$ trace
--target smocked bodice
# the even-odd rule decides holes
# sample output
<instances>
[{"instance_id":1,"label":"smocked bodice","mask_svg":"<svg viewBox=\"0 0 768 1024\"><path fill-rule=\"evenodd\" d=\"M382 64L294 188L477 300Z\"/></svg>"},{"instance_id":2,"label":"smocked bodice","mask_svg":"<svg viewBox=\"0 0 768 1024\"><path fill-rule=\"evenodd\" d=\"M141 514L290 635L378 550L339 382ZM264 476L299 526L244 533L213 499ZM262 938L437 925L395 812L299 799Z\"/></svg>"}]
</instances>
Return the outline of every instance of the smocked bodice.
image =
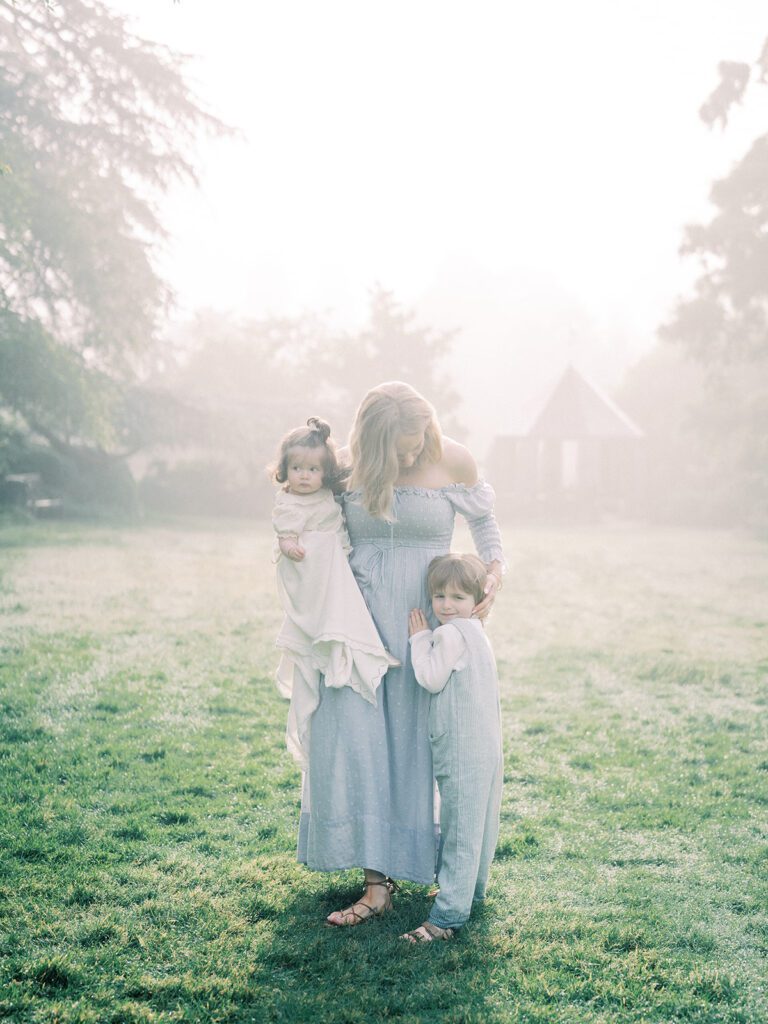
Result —
<instances>
[{"instance_id":1,"label":"smocked bodice","mask_svg":"<svg viewBox=\"0 0 768 1024\"><path fill-rule=\"evenodd\" d=\"M484 561L503 560L500 535L493 512L494 492L490 485L480 480L475 485L453 484L438 488L428 488L411 486L395 487L391 522L371 516L362 506L359 491L344 492L341 499L353 549L372 545L378 547L416 547L447 551L450 545L457 510L467 519L480 556Z\"/></svg>"}]
</instances>

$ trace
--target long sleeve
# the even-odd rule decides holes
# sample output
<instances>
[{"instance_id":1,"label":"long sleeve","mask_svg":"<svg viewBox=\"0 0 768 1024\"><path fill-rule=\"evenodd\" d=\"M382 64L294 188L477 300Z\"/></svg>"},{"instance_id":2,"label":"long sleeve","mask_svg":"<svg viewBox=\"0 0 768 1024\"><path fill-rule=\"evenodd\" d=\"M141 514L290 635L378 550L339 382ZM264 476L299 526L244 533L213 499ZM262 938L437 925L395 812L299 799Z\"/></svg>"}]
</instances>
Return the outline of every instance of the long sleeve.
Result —
<instances>
[{"instance_id":1,"label":"long sleeve","mask_svg":"<svg viewBox=\"0 0 768 1024\"><path fill-rule=\"evenodd\" d=\"M439 693L445 687L452 672L456 669L462 667L467 648L466 642L460 631L448 625L439 627L436 631L425 630L415 634L410 638L412 663L417 681L422 687L432 693Z\"/></svg>"},{"instance_id":2,"label":"long sleeve","mask_svg":"<svg viewBox=\"0 0 768 1024\"><path fill-rule=\"evenodd\" d=\"M349 552L349 539L345 526L341 508L328 488L323 488L308 495L296 495L283 491L278 491L272 513L272 524L278 536L299 535L306 531L336 532L345 553Z\"/></svg>"},{"instance_id":3,"label":"long sleeve","mask_svg":"<svg viewBox=\"0 0 768 1024\"><path fill-rule=\"evenodd\" d=\"M277 536L300 535L304 530L307 518L307 508L296 502L291 500L291 496L283 492L278 492L272 513L272 524Z\"/></svg>"},{"instance_id":4,"label":"long sleeve","mask_svg":"<svg viewBox=\"0 0 768 1024\"><path fill-rule=\"evenodd\" d=\"M496 560L506 567L500 530L494 513L495 493L491 485L481 479L471 487L458 486L446 492L455 510L464 516L469 526L478 555L486 564Z\"/></svg>"}]
</instances>

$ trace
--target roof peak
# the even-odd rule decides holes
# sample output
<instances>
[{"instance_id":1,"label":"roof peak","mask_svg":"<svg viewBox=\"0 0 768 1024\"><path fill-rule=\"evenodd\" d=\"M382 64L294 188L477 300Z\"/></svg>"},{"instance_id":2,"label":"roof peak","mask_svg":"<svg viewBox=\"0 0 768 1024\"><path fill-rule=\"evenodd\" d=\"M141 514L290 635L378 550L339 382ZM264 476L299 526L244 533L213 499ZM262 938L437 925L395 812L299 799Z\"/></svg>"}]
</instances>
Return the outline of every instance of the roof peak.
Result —
<instances>
[{"instance_id":1,"label":"roof peak","mask_svg":"<svg viewBox=\"0 0 768 1024\"><path fill-rule=\"evenodd\" d=\"M529 430L527 436L540 438L577 439L589 437L604 438L638 438L643 436L643 432L617 404L569 361L546 403Z\"/></svg>"}]
</instances>

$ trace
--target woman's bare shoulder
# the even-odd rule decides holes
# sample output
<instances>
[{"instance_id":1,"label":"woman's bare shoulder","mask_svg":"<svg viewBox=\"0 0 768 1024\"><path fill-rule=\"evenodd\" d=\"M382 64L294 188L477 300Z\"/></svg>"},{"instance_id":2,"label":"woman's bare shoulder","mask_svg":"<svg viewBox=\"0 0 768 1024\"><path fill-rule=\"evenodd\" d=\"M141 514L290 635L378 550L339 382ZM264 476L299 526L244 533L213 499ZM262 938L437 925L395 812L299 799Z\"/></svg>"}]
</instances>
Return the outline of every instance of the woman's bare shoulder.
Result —
<instances>
[{"instance_id":1,"label":"woman's bare shoulder","mask_svg":"<svg viewBox=\"0 0 768 1024\"><path fill-rule=\"evenodd\" d=\"M478 479L478 474L476 462L470 451L463 445L444 436L442 440L443 446L443 454L441 462L450 476L453 482L460 483L470 486L474 485Z\"/></svg>"}]
</instances>

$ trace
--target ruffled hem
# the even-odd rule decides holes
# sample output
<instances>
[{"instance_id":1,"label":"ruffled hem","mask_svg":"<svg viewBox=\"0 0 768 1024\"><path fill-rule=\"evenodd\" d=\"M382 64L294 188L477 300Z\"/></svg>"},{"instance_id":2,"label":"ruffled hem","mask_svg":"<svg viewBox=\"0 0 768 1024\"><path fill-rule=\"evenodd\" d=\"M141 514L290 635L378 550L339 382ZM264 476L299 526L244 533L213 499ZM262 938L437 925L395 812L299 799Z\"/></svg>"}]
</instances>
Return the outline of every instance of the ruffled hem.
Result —
<instances>
[{"instance_id":1,"label":"ruffled hem","mask_svg":"<svg viewBox=\"0 0 768 1024\"><path fill-rule=\"evenodd\" d=\"M494 561L499 562L502 567L503 572L508 571L508 565L504 556L502 547L499 545L490 545L483 548L483 561L490 563Z\"/></svg>"},{"instance_id":2,"label":"ruffled hem","mask_svg":"<svg viewBox=\"0 0 768 1024\"><path fill-rule=\"evenodd\" d=\"M325 686L333 688L349 686L375 706L377 689L387 671L392 667L402 667L400 662L387 653L380 645L375 647L337 633L328 633L321 636L309 646L296 639L277 637L274 647L287 653L294 662L303 666L305 678L315 671L325 676ZM333 671L334 660L331 652L340 649L348 656L343 669L343 677L337 678ZM364 685L355 685L355 673ZM278 684L282 696L290 696L290 692L286 693ZM361 670L366 664L366 671Z\"/></svg>"}]
</instances>

